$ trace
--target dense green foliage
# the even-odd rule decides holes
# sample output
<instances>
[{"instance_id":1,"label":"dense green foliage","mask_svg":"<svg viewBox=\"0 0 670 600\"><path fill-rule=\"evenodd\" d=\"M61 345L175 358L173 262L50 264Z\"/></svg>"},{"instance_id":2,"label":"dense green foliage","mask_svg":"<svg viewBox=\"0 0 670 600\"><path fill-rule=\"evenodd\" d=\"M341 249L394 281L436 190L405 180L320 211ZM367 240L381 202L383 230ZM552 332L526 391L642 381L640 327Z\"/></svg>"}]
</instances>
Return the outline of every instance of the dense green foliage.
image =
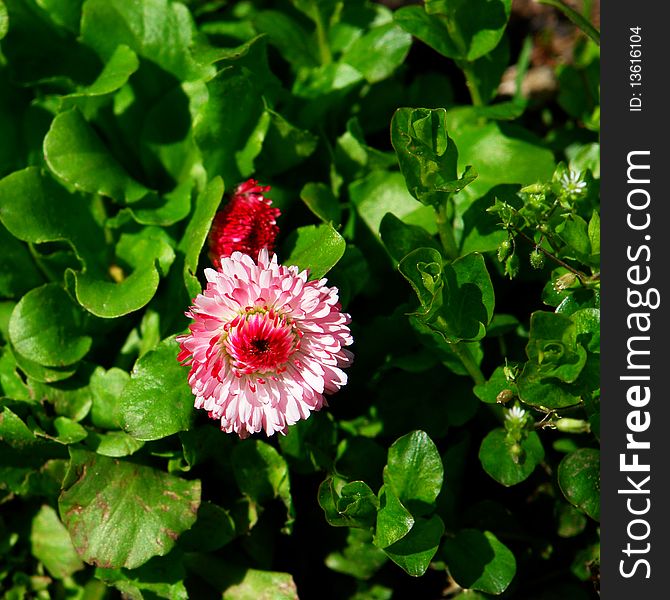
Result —
<instances>
[{"instance_id":1,"label":"dense green foliage","mask_svg":"<svg viewBox=\"0 0 670 600\"><path fill-rule=\"evenodd\" d=\"M533 41L508 29L512 0L432 0L394 10L365 0L183 0L0 0L0 596L9 599L34 598L287 598L477 598L583 599L594 597L599 565L599 46L575 31L574 61L553 67L559 93L530 98L522 92ZM330 400L330 407L291 427L287 435L238 440L195 408L175 339L188 325L184 312L201 289L208 231L226 191L251 176L272 187L273 204L281 209L278 257L338 286L344 309L352 315L355 360L347 386ZM501 97L498 84L509 66L516 67L515 95Z\"/></svg>"}]
</instances>

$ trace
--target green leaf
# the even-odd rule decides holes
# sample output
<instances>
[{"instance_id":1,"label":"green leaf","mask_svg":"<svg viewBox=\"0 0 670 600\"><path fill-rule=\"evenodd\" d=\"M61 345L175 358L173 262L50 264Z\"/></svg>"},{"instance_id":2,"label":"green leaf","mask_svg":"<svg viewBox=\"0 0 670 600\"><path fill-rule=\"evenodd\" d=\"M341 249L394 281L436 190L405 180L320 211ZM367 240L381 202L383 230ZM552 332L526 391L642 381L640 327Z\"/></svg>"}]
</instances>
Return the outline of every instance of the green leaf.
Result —
<instances>
[{"instance_id":1,"label":"green leaf","mask_svg":"<svg viewBox=\"0 0 670 600\"><path fill-rule=\"evenodd\" d=\"M590 250L592 254L600 254L600 217L598 212L594 211L590 220L588 224L588 234L590 245Z\"/></svg>"},{"instance_id":2,"label":"green leaf","mask_svg":"<svg viewBox=\"0 0 670 600\"><path fill-rule=\"evenodd\" d=\"M13 353L18 368L33 380L44 383L49 383L62 381L71 377L77 369L78 363L65 367L46 367L28 359L17 353Z\"/></svg>"},{"instance_id":3,"label":"green leaf","mask_svg":"<svg viewBox=\"0 0 670 600\"><path fill-rule=\"evenodd\" d=\"M558 501L556 506L557 528L557 533L560 537L567 538L576 536L583 532L588 523L588 519L581 511L569 504L564 502Z\"/></svg>"},{"instance_id":4,"label":"green leaf","mask_svg":"<svg viewBox=\"0 0 670 600\"><path fill-rule=\"evenodd\" d=\"M70 449L71 461L59 500L59 511L78 553L87 562L103 568L136 568L154 556L167 554L174 545L177 538L195 522L200 500L200 482L183 480L152 468L104 457L82 450Z\"/></svg>"},{"instance_id":5,"label":"green leaf","mask_svg":"<svg viewBox=\"0 0 670 600\"><path fill-rule=\"evenodd\" d=\"M479 93L483 102L488 103L497 96L501 80L510 63L510 45L506 36L505 35L494 49L471 63L468 77ZM475 114L486 119L503 120L511 120L520 117L524 112L526 105L526 100L516 98L510 101L493 104L486 106L477 106L473 107Z\"/></svg>"},{"instance_id":6,"label":"green leaf","mask_svg":"<svg viewBox=\"0 0 670 600\"><path fill-rule=\"evenodd\" d=\"M29 399L29 392L23 380L17 371L18 366L14 356L8 346L0 348L0 395L17 400L25 400Z\"/></svg>"},{"instance_id":7,"label":"green leaf","mask_svg":"<svg viewBox=\"0 0 670 600\"><path fill-rule=\"evenodd\" d=\"M183 275L186 288L192 299L201 292L201 286L196 275L200 253L206 241L211 225L224 192L224 185L221 177L215 177L200 194L196 200L195 209L178 247L179 251L184 254L184 260Z\"/></svg>"},{"instance_id":8,"label":"green leaf","mask_svg":"<svg viewBox=\"0 0 670 600\"><path fill-rule=\"evenodd\" d=\"M46 384L36 381L32 378L28 380L31 398L42 402L46 400L53 404L55 413L77 422L82 421L88 414L92 405L91 391L89 384L89 366L84 362L74 375L66 381L62 381Z\"/></svg>"},{"instance_id":9,"label":"green leaf","mask_svg":"<svg viewBox=\"0 0 670 600\"><path fill-rule=\"evenodd\" d=\"M257 170L271 176L283 172L296 166L312 155L317 146L318 138L307 130L301 129L291 124L282 116L267 107L265 114L269 119L267 132L263 141L262 150L256 162Z\"/></svg>"},{"instance_id":10,"label":"green leaf","mask_svg":"<svg viewBox=\"0 0 670 600\"><path fill-rule=\"evenodd\" d=\"M121 427L122 419L119 402L123 391L130 378L127 372L114 367L106 371L103 367L96 367L90 378L90 388L92 397L91 416L92 423L98 428L107 429L117 429Z\"/></svg>"},{"instance_id":11,"label":"green leaf","mask_svg":"<svg viewBox=\"0 0 670 600\"><path fill-rule=\"evenodd\" d=\"M374 540L374 544L378 547L384 549L399 541L407 535L412 528L415 522L414 518L411 514L403 505L392 490L383 487L380 491L380 506L378 512Z\"/></svg>"},{"instance_id":12,"label":"green leaf","mask_svg":"<svg viewBox=\"0 0 670 600\"><path fill-rule=\"evenodd\" d=\"M455 537L446 539L443 548L443 552L450 574L461 587L497 595L505 591L513 579L516 572L516 561L512 552L489 531L480 531L472 529L466 529L459 532Z\"/></svg>"},{"instance_id":13,"label":"green leaf","mask_svg":"<svg viewBox=\"0 0 670 600\"><path fill-rule=\"evenodd\" d=\"M0 2L0 41L4 38L8 31L9 27L9 20L7 10L3 2Z\"/></svg>"},{"instance_id":14,"label":"green leaf","mask_svg":"<svg viewBox=\"0 0 670 600\"><path fill-rule=\"evenodd\" d=\"M394 13L394 20L406 31L416 37L442 55L451 58L456 58L461 56L462 52L454 42L449 34L446 22L432 15L427 14L423 7L415 6L402 7Z\"/></svg>"},{"instance_id":15,"label":"green leaf","mask_svg":"<svg viewBox=\"0 0 670 600\"><path fill-rule=\"evenodd\" d=\"M91 273L70 273L74 278L75 293L80 304L93 314L103 318L112 318L128 314L145 306L153 297L157 290L161 273L166 274L175 257L171 239L164 230L156 227L147 227L134 234L125 233L121 235L116 247L117 260L133 268L133 272L119 283L108 282Z\"/></svg>"},{"instance_id":16,"label":"green leaf","mask_svg":"<svg viewBox=\"0 0 670 600\"><path fill-rule=\"evenodd\" d=\"M568 501L579 508L596 521L600 521L600 453L598 449L580 448L564 457L558 467L558 480L560 488Z\"/></svg>"},{"instance_id":17,"label":"green leaf","mask_svg":"<svg viewBox=\"0 0 670 600\"><path fill-rule=\"evenodd\" d=\"M67 417L61 416L54 419L53 425L58 435L52 438L56 441L63 444L71 444L79 442L87 438L88 433L85 428L75 421Z\"/></svg>"},{"instance_id":18,"label":"green leaf","mask_svg":"<svg viewBox=\"0 0 670 600\"><path fill-rule=\"evenodd\" d=\"M80 89L76 92L61 97L61 107L65 110L76 107L88 114L86 109L95 109L101 100L117 91L127 83L131 75L136 72L139 67L139 61L136 54L125 45L120 45L116 49L100 74L93 83Z\"/></svg>"},{"instance_id":19,"label":"green leaf","mask_svg":"<svg viewBox=\"0 0 670 600\"><path fill-rule=\"evenodd\" d=\"M235 536L235 525L228 511L217 505L210 502L203 502L199 508L196 522L191 529L185 532L180 539L180 546L187 550L201 552L212 552L222 547L231 541Z\"/></svg>"},{"instance_id":20,"label":"green leaf","mask_svg":"<svg viewBox=\"0 0 670 600\"><path fill-rule=\"evenodd\" d=\"M500 393L504 390L510 390L514 395L516 392L516 384L507 380L504 367L501 366L496 368L492 375L486 383L476 385L473 389L476 396L482 401L488 404L496 404Z\"/></svg>"},{"instance_id":21,"label":"green leaf","mask_svg":"<svg viewBox=\"0 0 670 600\"><path fill-rule=\"evenodd\" d=\"M172 600L188 600L188 593L182 580L187 576L183 564L184 555L176 549L164 557L154 557L146 563L135 569L107 569L99 567L95 569L95 578L104 582L106 586L117 588L124 598L131 600L147 598L168 598Z\"/></svg>"},{"instance_id":22,"label":"green leaf","mask_svg":"<svg viewBox=\"0 0 670 600\"><path fill-rule=\"evenodd\" d=\"M205 168L210 177L221 176L229 187L240 181L242 177L236 154L245 147L265 110L265 106L259 89L253 78L249 76L248 71L236 65L226 67L218 73L216 77L207 83L208 98L194 124L193 130L196 142L201 151Z\"/></svg>"},{"instance_id":23,"label":"green leaf","mask_svg":"<svg viewBox=\"0 0 670 600\"><path fill-rule=\"evenodd\" d=\"M24 449L38 442L34 434L23 421L21 418L11 411L9 407L5 406L0 414L0 441L18 449Z\"/></svg>"},{"instance_id":24,"label":"green leaf","mask_svg":"<svg viewBox=\"0 0 670 600\"><path fill-rule=\"evenodd\" d=\"M442 259L438 251L427 248L419 248L408 255L399 263L399 270L410 283L417 294L421 305L419 309L414 315L432 331L441 335L445 341L452 343L464 340L477 340L482 338L493 315L494 295L492 284L482 256L475 253L459 258L451 264L441 265Z\"/></svg>"},{"instance_id":25,"label":"green leaf","mask_svg":"<svg viewBox=\"0 0 670 600\"><path fill-rule=\"evenodd\" d=\"M138 223L146 225L155 225L168 226L180 221L189 215L191 207L191 195L192 181L187 181L177 187L173 191L166 193L162 198L154 197L140 201L127 208L120 211L119 215L127 210Z\"/></svg>"},{"instance_id":26,"label":"green leaf","mask_svg":"<svg viewBox=\"0 0 670 600\"><path fill-rule=\"evenodd\" d=\"M46 284L28 292L15 307L9 323L9 336L15 352L45 367L62 367L75 364L87 354L91 346L92 338L83 332L83 313L63 288L56 284Z\"/></svg>"},{"instance_id":27,"label":"green leaf","mask_svg":"<svg viewBox=\"0 0 670 600\"><path fill-rule=\"evenodd\" d=\"M431 248L440 251L440 247L436 240L424 229L416 225L409 225L404 223L391 213L387 213L383 218L380 224L379 231L381 238L389 253L396 261L400 261L412 251L422 247L427 248Z\"/></svg>"},{"instance_id":28,"label":"green leaf","mask_svg":"<svg viewBox=\"0 0 670 600\"><path fill-rule=\"evenodd\" d=\"M195 63L190 51L193 41L194 28L191 16L185 5L167 0L140 0L130 3L120 0L86 0L84 4L81 25L81 36L82 42L97 52L105 62L109 61L119 45L126 45L139 55L151 61L181 80L190 80L204 76L208 72Z\"/></svg>"},{"instance_id":29,"label":"green leaf","mask_svg":"<svg viewBox=\"0 0 670 600\"><path fill-rule=\"evenodd\" d=\"M529 362L525 366L520 378L518 379L517 386L520 399L530 405L545 409L558 409L579 404L581 400L579 389L575 385L567 384L555 378L544 377L539 367L533 363Z\"/></svg>"},{"instance_id":30,"label":"green leaf","mask_svg":"<svg viewBox=\"0 0 670 600\"><path fill-rule=\"evenodd\" d=\"M222 600L297 600L298 596L296 586L291 575L287 573L268 571L262 571L254 569L246 569L240 576L235 578L235 582L223 591Z\"/></svg>"},{"instance_id":31,"label":"green leaf","mask_svg":"<svg viewBox=\"0 0 670 600\"><path fill-rule=\"evenodd\" d=\"M496 122L482 124L466 112L454 110L448 113L447 120L450 134L459 150L459 169L463 169L466 165L474 165L479 176L459 196L471 201L482 196L495 186L503 184L529 184L550 179L555 166L552 152L544 147L539 139L520 127Z\"/></svg>"},{"instance_id":32,"label":"green leaf","mask_svg":"<svg viewBox=\"0 0 670 600\"><path fill-rule=\"evenodd\" d=\"M365 177L354 182L349 187L349 195L362 219L376 237L379 233L382 218L390 212L407 224L419 225L432 234L437 232L434 210L430 207L421 205L408 192L404 178L401 173L376 170Z\"/></svg>"},{"instance_id":33,"label":"green leaf","mask_svg":"<svg viewBox=\"0 0 670 600\"><path fill-rule=\"evenodd\" d=\"M36 4L46 11L51 19L56 23L64 27L74 34L78 35L81 16L81 12L83 0L36 0Z\"/></svg>"},{"instance_id":34,"label":"green leaf","mask_svg":"<svg viewBox=\"0 0 670 600\"><path fill-rule=\"evenodd\" d=\"M372 534L367 530L363 529L351 528L347 536L347 545L340 551L332 552L326 556L325 563L331 570L363 580L371 578L387 560L385 553L372 544Z\"/></svg>"},{"instance_id":35,"label":"green leaf","mask_svg":"<svg viewBox=\"0 0 670 600\"><path fill-rule=\"evenodd\" d=\"M125 203L133 203L146 196L149 190L144 186L130 177L126 171L112 155L93 129L76 109L56 115L44 141L44 153L46 162L53 173L79 190L110 197L118 202Z\"/></svg>"},{"instance_id":36,"label":"green leaf","mask_svg":"<svg viewBox=\"0 0 670 600\"><path fill-rule=\"evenodd\" d=\"M434 515L429 518L418 518L407 535L384 550L387 556L402 568L410 575L416 577L424 575L437 551L444 531L444 524L440 516Z\"/></svg>"},{"instance_id":37,"label":"green leaf","mask_svg":"<svg viewBox=\"0 0 670 600\"><path fill-rule=\"evenodd\" d=\"M463 189L478 176L471 168L466 168L462 178L457 177L458 150L447 132L446 109L420 109L400 108L395 112L391 124L391 141L398 157L398 161L409 191L418 200L425 204L437 207L444 205L451 195Z\"/></svg>"},{"instance_id":38,"label":"green leaf","mask_svg":"<svg viewBox=\"0 0 670 600\"><path fill-rule=\"evenodd\" d=\"M528 478L537 466L544 458L544 450L536 432L532 431L527 433L518 444L521 449L520 455L513 455L512 450L513 442L507 439L507 433L503 428L491 430L483 440L479 452L479 458L485 471L494 479L506 487L515 485Z\"/></svg>"},{"instance_id":39,"label":"green leaf","mask_svg":"<svg viewBox=\"0 0 670 600\"><path fill-rule=\"evenodd\" d=\"M329 477L319 486L318 498L319 504L324 511L327 522L332 526L343 526L368 528L374 525L379 501L369 486L364 481L354 481L346 483L340 479Z\"/></svg>"},{"instance_id":40,"label":"green leaf","mask_svg":"<svg viewBox=\"0 0 670 600\"><path fill-rule=\"evenodd\" d=\"M73 246L78 256L90 263L96 262L95 256L104 236L102 230L95 222L82 197L66 193L65 189L35 167L29 167L23 170L14 172L0 181L0 219L9 232L19 239L27 242L36 243L67 241Z\"/></svg>"},{"instance_id":41,"label":"green leaf","mask_svg":"<svg viewBox=\"0 0 670 600\"><path fill-rule=\"evenodd\" d=\"M55 510L49 506L43 505L33 519L30 536L32 554L43 563L48 572L57 579L63 579L84 568L84 565L76 552L67 529L61 522Z\"/></svg>"},{"instance_id":42,"label":"green leaf","mask_svg":"<svg viewBox=\"0 0 670 600\"><path fill-rule=\"evenodd\" d=\"M414 431L400 438L393 443L388 450L388 463L384 470L384 480L386 489L390 489L407 508L415 515L425 514L431 510L442 487L444 471L440 456L435 445L428 435L422 431Z\"/></svg>"},{"instance_id":43,"label":"green leaf","mask_svg":"<svg viewBox=\"0 0 670 600\"><path fill-rule=\"evenodd\" d=\"M138 440L156 440L175 433L189 429L194 415L193 396L187 381L187 370L177 362L178 346L173 336L162 341L155 350L146 353L136 362L129 382L125 386L118 401L120 414L124 430Z\"/></svg>"},{"instance_id":44,"label":"green leaf","mask_svg":"<svg viewBox=\"0 0 670 600\"><path fill-rule=\"evenodd\" d=\"M344 254L346 247L346 242L342 237L330 224L301 226L286 239L284 250L284 254L287 258L283 262L287 265L293 265L298 266L300 270L307 269L311 279L320 279L334 267Z\"/></svg>"},{"instance_id":45,"label":"green leaf","mask_svg":"<svg viewBox=\"0 0 670 600\"><path fill-rule=\"evenodd\" d=\"M120 283L105 281L87 273L73 273L75 291L78 302L91 313L102 318L113 318L125 315L140 309L152 299L158 287L160 277L156 268L153 264L149 264L135 270Z\"/></svg>"},{"instance_id":46,"label":"green leaf","mask_svg":"<svg viewBox=\"0 0 670 600\"><path fill-rule=\"evenodd\" d=\"M365 32L352 43L341 56L340 60L350 65L363 75L369 83L375 83L383 80L390 76L404 61L409 51L411 44L411 36L395 23L391 22L383 22ZM380 11L385 16L387 11Z\"/></svg>"},{"instance_id":47,"label":"green leaf","mask_svg":"<svg viewBox=\"0 0 670 600\"><path fill-rule=\"evenodd\" d=\"M586 348L590 352L600 354L600 308L583 308L572 313L571 317L576 328L577 338Z\"/></svg>"},{"instance_id":48,"label":"green leaf","mask_svg":"<svg viewBox=\"0 0 670 600\"><path fill-rule=\"evenodd\" d=\"M425 11L418 7L407 7L396 12L395 19L402 27L447 57L472 61L488 53L497 46L505 30L511 11L511 0L474 0L467 2L454 2L443 0L428 0L425 5Z\"/></svg>"},{"instance_id":49,"label":"green leaf","mask_svg":"<svg viewBox=\"0 0 670 600\"><path fill-rule=\"evenodd\" d=\"M339 203L328 186L322 183L307 183L302 189L300 193L300 197L313 214L319 218L322 222L335 226L339 226L341 219L341 214L342 210Z\"/></svg>"},{"instance_id":50,"label":"green leaf","mask_svg":"<svg viewBox=\"0 0 670 600\"><path fill-rule=\"evenodd\" d=\"M279 498L284 503L287 513L285 527L289 530L295 517L291 494L288 467L286 461L272 446L260 440L253 440L236 446L232 457L234 477L241 491L258 504L263 504L275 498Z\"/></svg>"},{"instance_id":51,"label":"green leaf","mask_svg":"<svg viewBox=\"0 0 670 600\"><path fill-rule=\"evenodd\" d=\"M270 44L276 47L284 58L296 69L302 67L312 68L318 66L318 60L315 50L314 45L310 43L309 35L299 22L283 12L272 10L258 12L253 18L253 24L258 32L267 34Z\"/></svg>"},{"instance_id":52,"label":"green leaf","mask_svg":"<svg viewBox=\"0 0 670 600\"><path fill-rule=\"evenodd\" d=\"M86 440L86 445L98 454L105 456L117 458L131 455L143 447L144 443L136 439L122 431L112 431L102 434L89 431Z\"/></svg>"}]
</instances>

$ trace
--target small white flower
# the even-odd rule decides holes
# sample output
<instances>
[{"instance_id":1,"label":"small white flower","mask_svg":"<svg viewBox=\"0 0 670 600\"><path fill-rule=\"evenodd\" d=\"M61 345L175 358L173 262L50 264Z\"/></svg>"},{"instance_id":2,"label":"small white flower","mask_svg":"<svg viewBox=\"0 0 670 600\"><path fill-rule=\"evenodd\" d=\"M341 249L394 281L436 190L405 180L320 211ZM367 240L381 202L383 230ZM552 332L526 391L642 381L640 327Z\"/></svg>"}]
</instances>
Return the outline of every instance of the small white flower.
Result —
<instances>
[{"instance_id":1,"label":"small white flower","mask_svg":"<svg viewBox=\"0 0 670 600\"><path fill-rule=\"evenodd\" d=\"M521 421L524 417L527 412L518 405L516 405L507 411L505 418L511 421Z\"/></svg>"},{"instance_id":2,"label":"small white flower","mask_svg":"<svg viewBox=\"0 0 670 600\"><path fill-rule=\"evenodd\" d=\"M569 169L561 175L560 182L565 193L571 195L580 195L585 192L586 182L582 180L582 173Z\"/></svg>"}]
</instances>

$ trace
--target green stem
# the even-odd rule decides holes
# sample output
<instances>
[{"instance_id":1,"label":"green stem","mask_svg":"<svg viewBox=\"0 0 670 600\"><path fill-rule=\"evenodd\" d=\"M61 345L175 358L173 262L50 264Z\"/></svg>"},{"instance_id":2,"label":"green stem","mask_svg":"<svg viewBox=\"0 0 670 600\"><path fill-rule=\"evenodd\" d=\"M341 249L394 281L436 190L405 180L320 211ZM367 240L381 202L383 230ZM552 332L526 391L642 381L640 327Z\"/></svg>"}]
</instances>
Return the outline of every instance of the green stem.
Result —
<instances>
[{"instance_id":1,"label":"green stem","mask_svg":"<svg viewBox=\"0 0 670 600\"><path fill-rule=\"evenodd\" d=\"M599 46L600 46L600 32L585 18L561 0L535 0L539 3L555 7L559 10Z\"/></svg>"},{"instance_id":2,"label":"green stem","mask_svg":"<svg viewBox=\"0 0 670 600\"><path fill-rule=\"evenodd\" d=\"M329 45L325 28L320 10L316 7L314 17L316 25L316 32L321 62L324 65L332 62L332 54Z\"/></svg>"},{"instance_id":3,"label":"green stem","mask_svg":"<svg viewBox=\"0 0 670 600\"><path fill-rule=\"evenodd\" d=\"M486 383L486 379L480 369L466 344L463 342L459 342L455 343L451 343L450 347L454 353L458 356L466 370L473 380L476 385L481 385Z\"/></svg>"},{"instance_id":4,"label":"green stem","mask_svg":"<svg viewBox=\"0 0 670 600\"><path fill-rule=\"evenodd\" d=\"M455 259L458 255L458 249L454 235L452 225L447 215L447 207L445 203L436 209L437 214L436 221L438 229L438 233L447 258L451 260Z\"/></svg>"},{"instance_id":5,"label":"green stem","mask_svg":"<svg viewBox=\"0 0 670 600\"><path fill-rule=\"evenodd\" d=\"M474 71L472 62L466 61L459 61L459 66L463 72L466 80L466 84L470 93L473 105L479 107L484 106L484 102L477 84L477 78Z\"/></svg>"}]
</instances>

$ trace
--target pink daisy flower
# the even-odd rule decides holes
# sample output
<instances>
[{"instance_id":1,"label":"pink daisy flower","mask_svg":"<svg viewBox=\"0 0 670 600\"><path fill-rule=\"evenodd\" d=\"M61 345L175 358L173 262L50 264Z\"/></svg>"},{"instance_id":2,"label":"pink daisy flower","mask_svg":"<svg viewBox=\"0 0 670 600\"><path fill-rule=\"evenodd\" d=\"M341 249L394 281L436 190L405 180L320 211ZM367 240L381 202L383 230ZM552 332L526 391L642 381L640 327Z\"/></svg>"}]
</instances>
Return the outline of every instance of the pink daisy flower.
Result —
<instances>
[{"instance_id":1,"label":"pink daisy flower","mask_svg":"<svg viewBox=\"0 0 670 600\"><path fill-rule=\"evenodd\" d=\"M261 249L265 248L272 252L279 229L276 224L276 220L281 214L279 209L271 206L272 201L263 195L271 190L270 186L260 186L256 180L250 179L238 186L229 202L215 216L208 239L210 260L217 269L220 265L220 257L230 257L235 250L255 257Z\"/></svg>"},{"instance_id":2,"label":"pink daisy flower","mask_svg":"<svg viewBox=\"0 0 670 600\"><path fill-rule=\"evenodd\" d=\"M195 406L207 410L211 418L219 419L223 431L237 433L242 439L263 429L268 436L276 432L286 433L288 427L327 404L324 395L333 393L347 383L347 377L342 368L352 364L353 354L345 348L353 342L348 325L351 316L341 311L337 288L326 286L326 279L307 281L308 273L295 266L286 267L278 264L276 255L270 256L264 248L259 254L257 263L249 256L240 252L221 258L219 270L204 269L208 285L204 292L196 297L187 315L195 321L189 326L190 333L177 338L181 348L178 361L190 366L189 383L195 396Z\"/></svg>"}]
</instances>

